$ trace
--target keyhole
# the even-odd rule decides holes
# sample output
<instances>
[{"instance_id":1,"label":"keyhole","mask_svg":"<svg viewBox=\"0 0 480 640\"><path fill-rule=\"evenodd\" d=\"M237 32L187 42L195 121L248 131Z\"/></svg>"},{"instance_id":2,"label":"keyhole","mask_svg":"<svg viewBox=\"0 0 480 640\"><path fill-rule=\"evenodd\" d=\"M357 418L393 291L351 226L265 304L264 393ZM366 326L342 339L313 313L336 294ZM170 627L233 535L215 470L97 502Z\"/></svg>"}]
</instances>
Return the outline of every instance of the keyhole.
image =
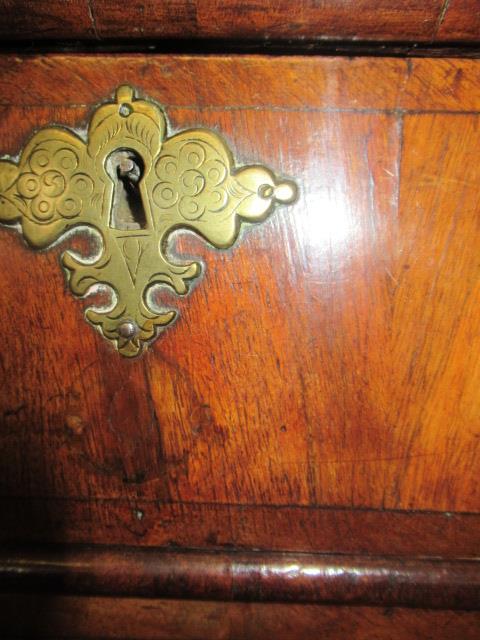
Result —
<instances>
[{"instance_id":1,"label":"keyhole","mask_svg":"<svg viewBox=\"0 0 480 640\"><path fill-rule=\"evenodd\" d=\"M111 228L122 230L146 229L146 217L140 190L140 185L144 171L144 164L142 158L134 150L122 149L112 153L107 160L106 167L108 173L114 182L113 202L110 223Z\"/></svg>"}]
</instances>

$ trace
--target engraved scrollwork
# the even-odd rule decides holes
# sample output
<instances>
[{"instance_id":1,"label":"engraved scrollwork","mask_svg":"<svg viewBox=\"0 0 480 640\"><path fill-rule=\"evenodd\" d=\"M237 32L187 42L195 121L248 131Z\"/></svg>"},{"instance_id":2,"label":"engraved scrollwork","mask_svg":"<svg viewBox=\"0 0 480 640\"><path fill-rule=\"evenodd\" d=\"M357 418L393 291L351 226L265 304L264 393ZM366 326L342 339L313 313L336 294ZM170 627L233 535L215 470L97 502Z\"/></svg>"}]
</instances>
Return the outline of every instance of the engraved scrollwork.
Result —
<instances>
[{"instance_id":1,"label":"engraved scrollwork","mask_svg":"<svg viewBox=\"0 0 480 640\"><path fill-rule=\"evenodd\" d=\"M116 101L100 106L91 119L86 140L63 128L51 127L39 131L25 147L18 164L8 160L0 161L0 222L5 224L20 223L24 237L32 248L47 248L71 228L79 225L93 227L101 237L102 251L93 261L84 261L67 249L62 255L62 262L67 272L71 291L78 296L84 296L93 285L106 284L113 290L116 302L111 310L86 309L86 319L114 344L122 355L135 356L165 327L174 320L177 312L170 310L159 314L150 307L148 293L156 284L167 284L179 294L186 294L191 280L200 274L198 263L174 264L165 255L167 239L172 230L184 227L195 231L217 248L227 248L235 242L242 221L254 222L263 220L277 203L291 203L296 195L296 186L290 181L278 181L270 170L259 165L235 169L232 155L225 143L215 132L201 129L188 130L165 139L166 121L162 110L153 102L135 98L132 87L122 86L117 90ZM119 220L131 202L141 209L141 223ZM112 153L120 165L111 168ZM123 203L114 217L111 210Z\"/></svg>"},{"instance_id":2,"label":"engraved scrollwork","mask_svg":"<svg viewBox=\"0 0 480 640\"><path fill-rule=\"evenodd\" d=\"M228 195L225 183L228 175L228 159L222 157L214 147L201 140L190 139L179 143L177 149L171 149L176 153L161 156L155 167L156 174L160 181L154 191L155 202L160 208L165 209L175 207L180 216L188 221L198 220L207 212L219 212L228 205Z\"/></svg>"},{"instance_id":3,"label":"engraved scrollwork","mask_svg":"<svg viewBox=\"0 0 480 640\"><path fill-rule=\"evenodd\" d=\"M93 191L93 181L86 173L75 173L79 163L79 157L74 150L59 145L58 140L51 140L34 149L26 161L26 165L31 170L20 174L17 185L18 194L27 204L25 215L35 222L46 223L61 218L73 218L81 213L84 201Z\"/></svg>"}]
</instances>

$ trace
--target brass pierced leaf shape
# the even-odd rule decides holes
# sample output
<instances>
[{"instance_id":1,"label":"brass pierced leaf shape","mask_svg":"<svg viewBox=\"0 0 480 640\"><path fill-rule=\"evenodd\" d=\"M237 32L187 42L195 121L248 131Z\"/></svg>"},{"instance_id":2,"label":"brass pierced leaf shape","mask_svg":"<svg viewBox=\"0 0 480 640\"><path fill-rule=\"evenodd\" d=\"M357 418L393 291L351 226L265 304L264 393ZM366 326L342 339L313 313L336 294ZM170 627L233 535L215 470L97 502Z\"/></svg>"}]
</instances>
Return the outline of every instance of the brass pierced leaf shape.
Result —
<instances>
[{"instance_id":1,"label":"brass pierced leaf shape","mask_svg":"<svg viewBox=\"0 0 480 640\"><path fill-rule=\"evenodd\" d=\"M7 225L18 224L28 245L35 250L48 248L72 228L88 226L94 229L101 235L102 246L100 254L94 261L84 261L68 249L61 256L73 295L84 296L94 285L107 284L115 293L115 303L110 310L86 309L86 318L125 356L134 357L165 327L175 319L176 311L158 313L149 306L148 292L156 284L168 285L178 294L187 294L189 282L200 274L200 264L174 264L168 260L165 253L168 236L174 230L184 228L196 232L216 248L229 248L236 241L242 222L255 223L265 219L277 203L292 203L296 196L296 185L289 181L279 181L270 170L262 166L251 166L235 169L233 157L226 144L218 134L205 129L193 129L165 138L166 120L162 109L151 101L136 99L132 87L120 86L114 102L101 105L91 117L86 140L62 127L48 127L36 133L23 150L18 164L8 160L0 161L0 222ZM135 205L141 214L139 218L118 223L121 189L125 201L134 197L127 192L134 188L138 191ZM118 175L126 182L114 182Z\"/></svg>"}]
</instances>

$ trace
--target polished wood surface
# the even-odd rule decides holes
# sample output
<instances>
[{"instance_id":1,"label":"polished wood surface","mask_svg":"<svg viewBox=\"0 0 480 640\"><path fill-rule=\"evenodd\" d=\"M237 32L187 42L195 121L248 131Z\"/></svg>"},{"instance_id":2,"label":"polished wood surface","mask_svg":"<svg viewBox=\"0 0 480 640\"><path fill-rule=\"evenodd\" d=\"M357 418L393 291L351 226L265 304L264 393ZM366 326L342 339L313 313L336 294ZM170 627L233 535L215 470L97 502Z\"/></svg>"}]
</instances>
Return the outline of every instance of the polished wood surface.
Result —
<instances>
[{"instance_id":1,"label":"polished wood surface","mask_svg":"<svg viewBox=\"0 0 480 640\"><path fill-rule=\"evenodd\" d=\"M477 114L471 112L480 99L472 84L480 70L478 62L375 60L157 57L146 61L142 56L5 58L0 61L3 84L1 143L5 153L16 153L33 128L54 121L77 126L88 117L89 103L98 101L122 78L165 104L173 128L199 124L219 128L246 162L261 158L300 183L298 204L278 211L260 228L250 231L233 251L219 252L206 248L192 236L178 239L175 250L200 256L205 261L205 277L188 298L177 301L183 317L142 359L126 363L83 322L81 306L66 290L54 250L37 256L25 249L16 233L1 232L2 320L6 344L1 357L4 381L2 442L7 455L1 470L2 493L7 496L87 500L96 505L119 499L242 505L308 505L476 512L478 508L478 405L475 400L479 374L476 348L478 289L476 210L478 206ZM420 95L416 88L430 77L428 90ZM444 85L443 78L457 75L459 82ZM74 105L65 102L65 92L74 97ZM468 107L462 97L468 87L470 94ZM281 77L293 90L283 92Z\"/></svg>"},{"instance_id":2,"label":"polished wood surface","mask_svg":"<svg viewBox=\"0 0 480 640\"><path fill-rule=\"evenodd\" d=\"M126 81L165 106L171 130L198 125L212 127L225 136L242 163L263 162L299 183L299 202L279 209L260 227L247 229L233 251L216 251L190 235L177 236L171 249L181 256L197 256L204 262L204 277L188 297L174 300L182 318L139 359L126 362L83 321L83 304L68 293L58 261L59 252L73 242L86 249L81 238L40 254L28 250L15 230L0 229L0 324L2 328L0 416L0 541L18 544L18 553L30 543L129 545L209 552L229 556L233 567L251 549L275 552L333 553L331 570L312 578L311 587L318 594L331 576L343 576L336 601L349 602L348 568L360 562L367 577L378 571L384 581L406 573L414 595L381 600L392 592L368 582L362 603L452 607L478 603L478 550L480 538L480 439L478 310L480 302L479 224L480 62L473 60L233 56L87 55L4 55L0 57L0 151L15 155L35 129L52 122L82 128L95 105ZM192 578L193 566L178 564L186 573L171 592L150 591L149 596L188 595L175 590ZM437 567L443 577L429 593L426 585ZM262 558L244 573L253 586ZM73 565L64 571L65 585L76 576ZM449 591L450 587L471 589L467 598ZM470 619L445 614L444 624ZM429 614L421 612L418 627L425 630ZM148 580L148 566L143 564L137 580ZM351 611L351 628L365 629ZM406 638L408 626L389 624ZM382 626L380 609L369 618ZM455 574L463 561L470 570ZM209 574L203 564L199 584ZM202 597L198 585L189 597Z\"/></svg>"},{"instance_id":3,"label":"polished wood surface","mask_svg":"<svg viewBox=\"0 0 480 640\"><path fill-rule=\"evenodd\" d=\"M477 560L412 559L388 557L229 551L225 552L171 551L122 547L115 548L98 546L30 550L5 550L0 552L0 589L9 592L33 591L66 595L174 598L201 600L270 602L419 607L426 609L447 609L480 610L480 573Z\"/></svg>"},{"instance_id":4,"label":"polished wood surface","mask_svg":"<svg viewBox=\"0 0 480 640\"><path fill-rule=\"evenodd\" d=\"M86 598L37 595L0 595L0 631L6 630L9 638L47 638L137 640L269 640L273 638L284 640L342 640L346 638L357 640L479 640L480 613L475 612L443 611L427 611L411 609L250 603L231 603L195 601L163 600L96 598Z\"/></svg>"},{"instance_id":5,"label":"polished wood surface","mask_svg":"<svg viewBox=\"0 0 480 640\"><path fill-rule=\"evenodd\" d=\"M480 32L480 5L478 0L450 0L445 5L439 20L438 30L435 36L440 40L460 40L465 41L478 40Z\"/></svg>"},{"instance_id":6,"label":"polished wood surface","mask_svg":"<svg viewBox=\"0 0 480 640\"><path fill-rule=\"evenodd\" d=\"M172 546L217 549L254 548L267 550L336 553L370 553L382 555L429 556L448 558L477 557L480 534L480 518L478 514L421 512L363 509L306 507L201 503L171 503L147 499L63 498L15 496L2 496L2 526L0 530L0 541L15 543L81 543L153 546Z\"/></svg>"},{"instance_id":7,"label":"polished wood surface","mask_svg":"<svg viewBox=\"0 0 480 640\"><path fill-rule=\"evenodd\" d=\"M292 2L285 0L242 1L230 0L144 0L140 2L120 3L114 0L0 0L2 19L0 35L9 39L80 39L105 42L113 39L202 38L230 38L268 41L274 39L288 40L315 39L433 42L452 41L467 42L478 41L480 36L480 6L478 0L404 0L400 2L392 0L325 0L321 3L311 0Z\"/></svg>"}]
</instances>

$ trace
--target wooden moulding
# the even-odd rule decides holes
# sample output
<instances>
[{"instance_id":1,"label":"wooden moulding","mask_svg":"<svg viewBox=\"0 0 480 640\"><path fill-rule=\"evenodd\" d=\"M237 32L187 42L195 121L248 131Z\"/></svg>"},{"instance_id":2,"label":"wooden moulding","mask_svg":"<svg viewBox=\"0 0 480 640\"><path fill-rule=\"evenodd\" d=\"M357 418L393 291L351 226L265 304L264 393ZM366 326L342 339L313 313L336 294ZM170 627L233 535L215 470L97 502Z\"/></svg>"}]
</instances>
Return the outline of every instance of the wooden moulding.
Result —
<instances>
[{"instance_id":1,"label":"wooden moulding","mask_svg":"<svg viewBox=\"0 0 480 640\"><path fill-rule=\"evenodd\" d=\"M133 546L164 548L195 548L214 553L234 549L255 549L272 552L359 555L414 557L477 558L480 536L480 516L476 514L411 512L267 505L259 506L208 504L164 504L143 499L129 500L70 499L10 496L1 498L2 526L0 530L0 545L38 546L48 544L58 545Z\"/></svg>"},{"instance_id":2,"label":"wooden moulding","mask_svg":"<svg viewBox=\"0 0 480 640\"><path fill-rule=\"evenodd\" d=\"M210 553L198 551L95 547L3 550L0 555L0 583L2 591L13 592L38 591L70 595L189 599L219 601L270 602L416 607L428 609L480 609L480 563L472 560L450 560L414 558L251 552Z\"/></svg>"},{"instance_id":3,"label":"wooden moulding","mask_svg":"<svg viewBox=\"0 0 480 640\"><path fill-rule=\"evenodd\" d=\"M219 2L212 0L144 0L140 2L120 3L115 0L78 0L68 3L61 0L1 0L2 13L1 35L9 39L33 38L37 40L74 39L102 42L114 39L135 39L140 41L149 38L230 38L260 40L278 39L293 40L302 38L416 42L471 41L478 40L479 24L476 0L425 0L421 2L406 0L400 3L393 0L333 0L293 2L286 0L265 0L261 3L252 1L226 0Z\"/></svg>"}]
</instances>

